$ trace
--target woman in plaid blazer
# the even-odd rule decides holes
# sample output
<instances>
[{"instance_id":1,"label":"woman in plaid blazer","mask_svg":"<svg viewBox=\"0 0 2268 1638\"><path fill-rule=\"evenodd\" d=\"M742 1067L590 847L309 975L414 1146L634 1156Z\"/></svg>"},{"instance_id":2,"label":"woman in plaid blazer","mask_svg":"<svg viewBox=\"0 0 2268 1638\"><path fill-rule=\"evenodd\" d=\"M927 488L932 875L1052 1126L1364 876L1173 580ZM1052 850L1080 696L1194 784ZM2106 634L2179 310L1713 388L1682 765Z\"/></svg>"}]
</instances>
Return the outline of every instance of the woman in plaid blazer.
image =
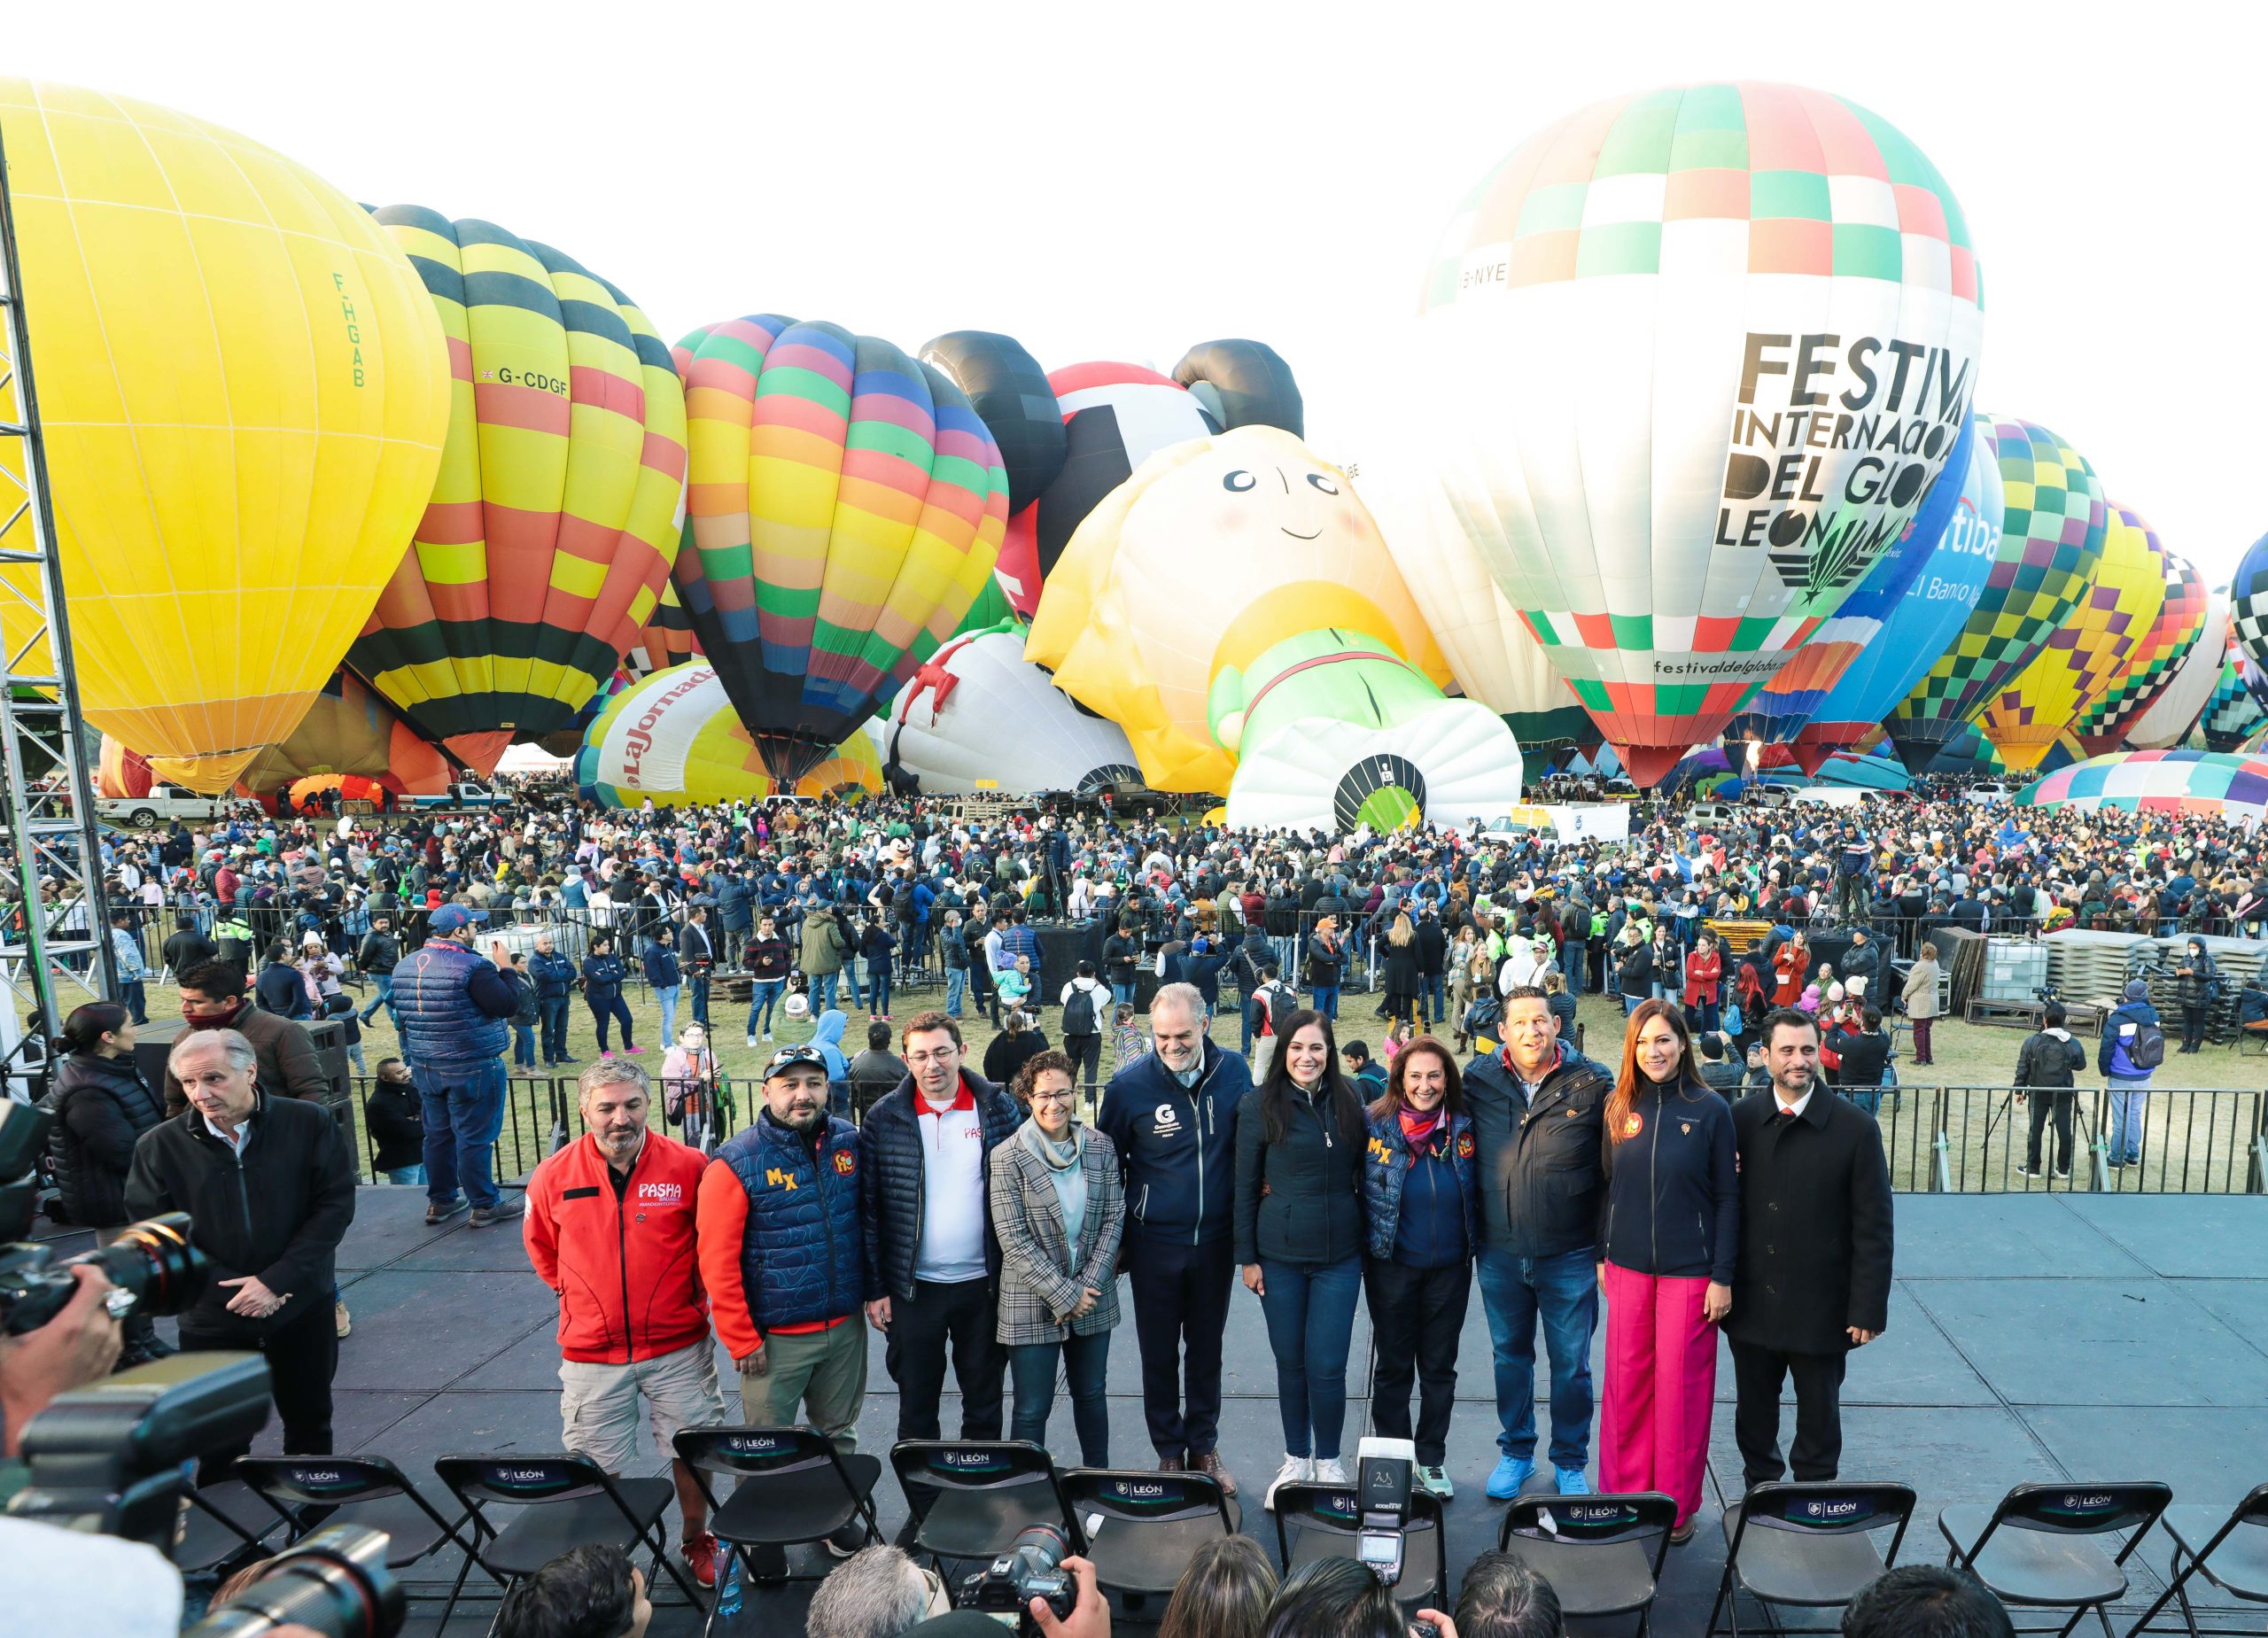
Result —
<instances>
[{"instance_id":1,"label":"woman in plaid blazer","mask_svg":"<svg viewBox=\"0 0 2268 1638\"><path fill-rule=\"evenodd\" d=\"M1115 1275L1123 1224L1123 1187L1115 1150L1107 1136L1073 1122L1076 1098L1073 1066L1064 1052L1048 1049L1031 1057L1018 1072L1012 1091L1031 1114L1014 1135L993 1152L989 1208L1003 1255L996 1338L1008 1351L1014 1385L1013 1439L1045 1445L1060 1361L1068 1378L1084 1465L1107 1467L1107 1365L1110 1331L1120 1320Z\"/></svg>"}]
</instances>

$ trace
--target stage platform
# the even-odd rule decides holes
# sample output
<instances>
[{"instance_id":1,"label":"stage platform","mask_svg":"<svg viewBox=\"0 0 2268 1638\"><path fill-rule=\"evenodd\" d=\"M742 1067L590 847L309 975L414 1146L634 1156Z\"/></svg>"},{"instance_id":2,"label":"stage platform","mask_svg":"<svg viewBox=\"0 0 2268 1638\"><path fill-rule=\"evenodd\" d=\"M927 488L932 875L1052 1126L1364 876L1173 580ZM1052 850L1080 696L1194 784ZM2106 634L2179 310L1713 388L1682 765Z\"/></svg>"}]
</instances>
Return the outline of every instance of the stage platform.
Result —
<instances>
[{"instance_id":1,"label":"stage platform","mask_svg":"<svg viewBox=\"0 0 2268 1638\"><path fill-rule=\"evenodd\" d=\"M1898 1196L1897 1283L1887 1334L1852 1358L1845 1387L1844 1477L1910 1483L1922 1502L1903 1557L1942 1562L1937 1510L1953 1502L1992 1502L2019 1480L2165 1479L2179 1501L2225 1509L2268 1475L2268 1200L2257 1198L2071 1195ZM425 1227L422 1189L363 1188L341 1267L355 1329L343 1346L336 1390L338 1449L382 1453L422 1479L439 1454L559 1448L554 1299L528 1271L517 1228ZM1271 1362L1257 1301L1239 1291L1230 1323L1222 1453L1247 1487L1246 1527L1273 1541L1257 1495L1282 1457ZM1480 1488L1496 1455L1488 1340L1477 1293L1465 1329L1449 1467L1459 1494L1449 1509L1451 1572L1495 1543L1501 1510ZM1720 1500L1738 1487L1729 1359L1720 1367L1709 1504L1694 1542L1671 1551L1654 1630L1668 1638L1700 1632L1722 1567ZM1113 1456L1122 1465L1148 1465L1131 1322L1116 1331L1111 1364ZM860 1447L882 1454L894 1439L897 1407L874 1339ZM2170 1543L2158 1533L2139 1553L2128 1620L2160 1589ZM1368 1324L1357 1320L1348 1447L1368 1423ZM800 1632L807 1588L759 1596L768 1632ZM1059 1463L1076 1462L1068 1404L1059 1394L1052 1440ZM450 1637L484 1631L494 1605L469 1603L450 1625ZM888 1472L877 1494L886 1530L904 1520L904 1502ZM699 1619L680 1608L658 1612L656 1634L698 1632ZM454 1572L431 1559L416 1572L421 1590ZM416 1605L409 1631L431 1634L438 1605ZM736 1409L729 1362L719 1353L728 1401ZM948 1395L944 1427L956 1432L957 1408Z\"/></svg>"}]
</instances>

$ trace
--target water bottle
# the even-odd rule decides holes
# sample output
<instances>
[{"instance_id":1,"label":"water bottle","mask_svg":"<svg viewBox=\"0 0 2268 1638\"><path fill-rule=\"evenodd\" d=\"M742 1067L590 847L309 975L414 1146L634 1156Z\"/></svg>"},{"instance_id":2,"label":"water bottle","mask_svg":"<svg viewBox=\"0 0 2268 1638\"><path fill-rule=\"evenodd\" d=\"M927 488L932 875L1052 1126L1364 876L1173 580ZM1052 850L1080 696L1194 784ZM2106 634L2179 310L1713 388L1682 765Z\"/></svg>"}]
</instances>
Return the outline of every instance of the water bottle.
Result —
<instances>
[{"instance_id":1,"label":"water bottle","mask_svg":"<svg viewBox=\"0 0 2268 1638\"><path fill-rule=\"evenodd\" d=\"M739 1554L727 1549L726 1565L718 1587L715 1614L722 1619L729 1623L741 1612L742 1600L742 1591Z\"/></svg>"}]
</instances>

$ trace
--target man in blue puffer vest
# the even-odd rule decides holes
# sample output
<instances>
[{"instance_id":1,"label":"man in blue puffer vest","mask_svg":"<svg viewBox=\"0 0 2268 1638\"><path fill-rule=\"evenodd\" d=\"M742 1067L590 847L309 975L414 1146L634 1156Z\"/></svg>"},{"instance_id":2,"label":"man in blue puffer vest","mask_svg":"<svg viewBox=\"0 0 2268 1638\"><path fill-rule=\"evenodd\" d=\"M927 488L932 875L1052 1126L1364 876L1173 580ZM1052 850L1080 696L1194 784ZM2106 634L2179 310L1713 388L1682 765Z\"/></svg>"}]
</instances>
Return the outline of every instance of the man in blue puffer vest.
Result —
<instances>
[{"instance_id":1,"label":"man in blue puffer vest","mask_svg":"<svg viewBox=\"0 0 2268 1638\"><path fill-rule=\"evenodd\" d=\"M393 998L400 1021L401 1051L421 1097L429 1198L426 1223L443 1223L471 1200L473 1225L481 1226L518 1216L524 1207L520 1197L504 1198L492 1177L492 1149L501 1129L507 1078L501 1058L509 1038L508 1021L518 1009L517 993L495 966L471 948L476 928L488 915L452 903L432 912L426 943L395 968Z\"/></svg>"}]
</instances>

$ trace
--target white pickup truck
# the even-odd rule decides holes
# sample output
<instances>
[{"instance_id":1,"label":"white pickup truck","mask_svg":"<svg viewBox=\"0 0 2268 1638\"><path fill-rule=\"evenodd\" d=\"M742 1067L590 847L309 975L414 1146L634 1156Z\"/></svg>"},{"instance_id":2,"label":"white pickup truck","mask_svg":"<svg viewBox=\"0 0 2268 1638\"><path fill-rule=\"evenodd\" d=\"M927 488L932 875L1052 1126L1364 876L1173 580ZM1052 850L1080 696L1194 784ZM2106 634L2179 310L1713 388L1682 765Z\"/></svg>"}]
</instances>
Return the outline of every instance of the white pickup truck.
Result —
<instances>
[{"instance_id":1,"label":"white pickup truck","mask_svg":"<svg viewBox=\"0 0 2268 1638\"><path fill-rule=\"evenodd\" d=\"M167 820L208 821L223 814L234 804L231 797L203 796L181 788L154 784L146 795L132 797L99 799L96 806L103 818L140 828L151 828Z\"/></svg>"},{"instance_id":2,"label":"white pickup truck","mask_svg":"<svg viewBox=\"0 0 2268 1638\"><path fill-rule=\"evenodd\" d=\"M510 799L476 781L457 781L450 784L442 793L411 796L406 804L413 809L427 811L444 810L488 809L508 804Z\"/></svg>"}]
</instances>

